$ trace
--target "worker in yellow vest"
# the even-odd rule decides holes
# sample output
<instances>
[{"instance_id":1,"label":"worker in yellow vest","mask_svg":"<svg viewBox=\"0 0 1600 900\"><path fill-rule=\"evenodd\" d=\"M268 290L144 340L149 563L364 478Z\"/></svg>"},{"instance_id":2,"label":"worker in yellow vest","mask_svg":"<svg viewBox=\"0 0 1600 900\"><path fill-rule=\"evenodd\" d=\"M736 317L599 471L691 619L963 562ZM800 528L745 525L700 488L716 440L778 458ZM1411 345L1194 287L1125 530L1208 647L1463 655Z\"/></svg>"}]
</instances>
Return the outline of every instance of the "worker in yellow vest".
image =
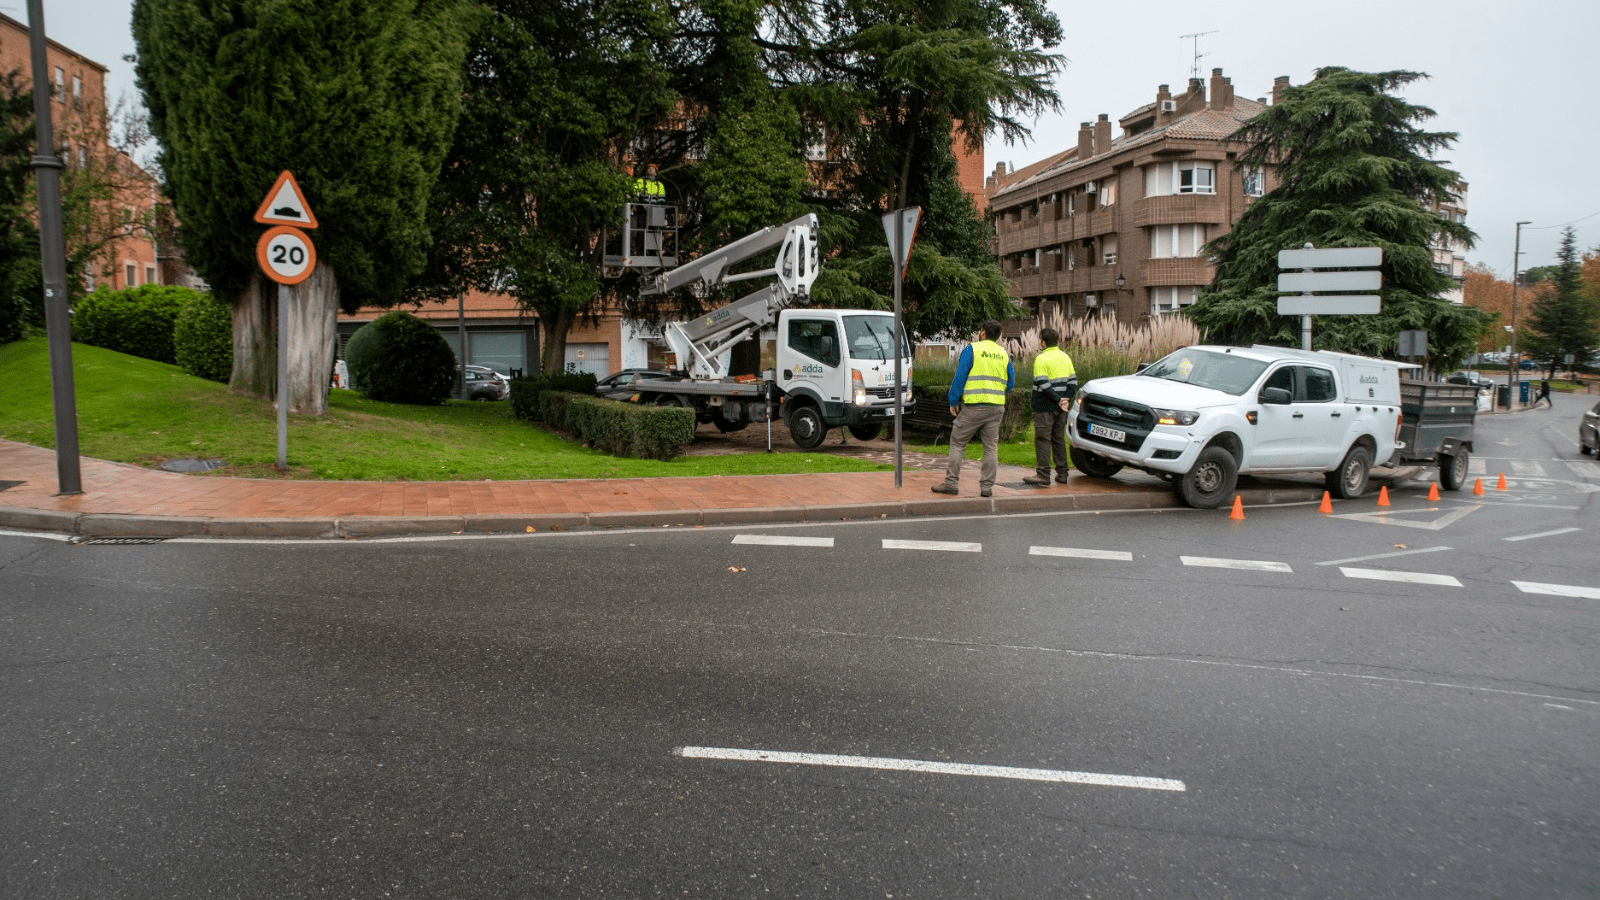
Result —
<instances>
[{"instance_id":1,"label":"worker in yellow vest","mask_svg":"<svg viewBox=\"0 0 1600 900\"><path fill-rule=\"evenodd\" d=\"M1014 383L1014 369L1006 351L996 342L1001 333L1001 322L990 320L982 325L983 339L963 348L948 398L951 413L955 418L951 433L946 475L943 483L931 487L934 493L956 495L966 446L976 434L984 444L980 473L980 496L991 497L998 466L998 445L1000 426L1005 410L1006 394Z\"/></svg>"},{"instance_id":2,"label":"worker in yellow vest","mask_svg":"<svg viewBox=\"0 0 1600 900\"><path fill-rule=\"evenodd\" d=\"M1069 356L1059 346L1060 336L1056 328L1044 327L1039 336L1044 348L1035 359L1033 370L1033 389L1031 403L1034 415L1036 467L1036 474L1022 479L1027 484L1044 487L1051 483L1053 458L1056 482L1067 483L1069 470L1065 432L1067 414L1078 387L1074 366Z\"/></svg>"}]
</instances>

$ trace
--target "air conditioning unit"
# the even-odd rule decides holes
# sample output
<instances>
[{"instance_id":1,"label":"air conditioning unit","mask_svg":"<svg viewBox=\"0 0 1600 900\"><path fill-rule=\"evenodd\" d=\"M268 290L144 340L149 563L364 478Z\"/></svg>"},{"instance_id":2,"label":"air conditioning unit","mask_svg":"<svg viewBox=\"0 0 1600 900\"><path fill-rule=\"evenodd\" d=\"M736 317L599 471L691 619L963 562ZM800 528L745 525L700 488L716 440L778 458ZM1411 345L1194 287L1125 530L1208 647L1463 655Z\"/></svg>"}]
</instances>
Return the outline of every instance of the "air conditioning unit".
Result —
<instances>
[{"instance_id":1,"label":"air conditioning unit","mask_svg":"<svg viewBox=\"0 0 1600 900\"><path fill-rule=\"evenodd\" d=\"M1095 181L1088 181L1085 186L1085 193L1096 193L1098 190L1098 183Z\"/></svg>"},{"instance_id":2,"label":"air conditioning unit","mask_svg":"<svg viewBox=\"0 0 1600 900\"><path fill-rule=\"evenodd\" d=\"M1088 308L1096 308L1099 302L1097 296L1093 295L1086 295L1084 299L1085 305Z\"/></svg>"},{"instance_id":3,"label":"air conditioning unit","mask_svg":"<svg viewBox=\"0 0 1600 900\"><path fill-rule=\"evenodd\" d=\"M1173 100L1165 100L1161 102L1160 108L1162 113L1171 113L1176 111L1176 102Z\"/></svg>"}]
</instances>

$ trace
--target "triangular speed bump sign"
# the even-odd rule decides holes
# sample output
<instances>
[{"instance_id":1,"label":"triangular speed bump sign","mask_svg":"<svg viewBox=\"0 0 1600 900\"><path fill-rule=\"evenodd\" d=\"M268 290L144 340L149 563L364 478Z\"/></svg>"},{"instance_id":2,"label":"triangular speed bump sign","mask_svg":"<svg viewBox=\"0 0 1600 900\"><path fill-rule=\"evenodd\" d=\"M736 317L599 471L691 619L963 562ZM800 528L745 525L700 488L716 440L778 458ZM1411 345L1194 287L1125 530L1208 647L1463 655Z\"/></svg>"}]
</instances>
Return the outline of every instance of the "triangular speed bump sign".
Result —
<instances>
[{"instance_id":1,"label":"triangular speed bump sign","mask_svg":"<svg viewBox=\"0 0 1600 900\"><path fill-rule=\"evenodd\" d=\"M254 221L266 225L289 225L304 229L313 229L317 227L317 222L291 172L285 169L280 175L255 214Z\"/></svg>"}]
</instances>

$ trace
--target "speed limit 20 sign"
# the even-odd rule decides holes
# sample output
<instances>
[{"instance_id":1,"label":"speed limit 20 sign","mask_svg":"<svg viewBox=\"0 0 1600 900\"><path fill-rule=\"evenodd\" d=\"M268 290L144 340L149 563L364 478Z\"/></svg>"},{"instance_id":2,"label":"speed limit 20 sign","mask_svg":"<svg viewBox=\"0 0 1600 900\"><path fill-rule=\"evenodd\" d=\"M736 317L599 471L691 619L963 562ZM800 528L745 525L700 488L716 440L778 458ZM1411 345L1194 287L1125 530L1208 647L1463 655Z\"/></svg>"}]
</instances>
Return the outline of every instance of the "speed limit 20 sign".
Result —
<instances>
[{"instance_id":1,"label":"speed limit 20 sign","mask_svg":"<svg viewBox=\"0 0 1600 900\"><path fill-rule=\"evenodd\" d=\"M294 226L277 226L263 234L257 244L257 257L262 270L275 282L287 285L297 284L308 278L314 269L316 259L315 250L308 235Z\"/></svg>"}]
</instances>

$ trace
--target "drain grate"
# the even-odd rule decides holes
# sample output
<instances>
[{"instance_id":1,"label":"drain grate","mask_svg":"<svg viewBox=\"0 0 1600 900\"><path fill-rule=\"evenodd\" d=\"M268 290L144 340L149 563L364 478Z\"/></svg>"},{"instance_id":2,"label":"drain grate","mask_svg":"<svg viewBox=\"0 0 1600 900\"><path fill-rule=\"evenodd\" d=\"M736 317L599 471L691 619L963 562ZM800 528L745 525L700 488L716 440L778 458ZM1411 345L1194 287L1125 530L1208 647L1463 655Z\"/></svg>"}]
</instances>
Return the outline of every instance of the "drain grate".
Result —
<instances>
[{"instance_id":1,"label":"drain grate","mask_svg":"<svg viewBox=\"0 0 1600 900\"><path fill-rule=\"evenodd\" d=\"M0 480L0 492L10 488L20 486L26 482L20 481L10 481Z\"/></svg>"},{"instance_id":2,"label":"drain grate","mask_svg":"<svg viewBox=\"0 0 1600 900\"><path fill-rule=\"evenodd\" d=\"M176 472L201 472L208 471L223 467L226 463L222 459L214 459L186 458L170 460L161 464L160 468L167 471Z\"/></svg>"},{"instance_id":3,"label":"drain grate","mask_svg":"<svg viewBox=\"0 0 1600 900\"><path fill-rule=\"evenodd\" d=\"M92 538L81 541L82 544L99 545L128 545L155 544L163 542L167 538Z\"/></svg>"}]
</instances>

